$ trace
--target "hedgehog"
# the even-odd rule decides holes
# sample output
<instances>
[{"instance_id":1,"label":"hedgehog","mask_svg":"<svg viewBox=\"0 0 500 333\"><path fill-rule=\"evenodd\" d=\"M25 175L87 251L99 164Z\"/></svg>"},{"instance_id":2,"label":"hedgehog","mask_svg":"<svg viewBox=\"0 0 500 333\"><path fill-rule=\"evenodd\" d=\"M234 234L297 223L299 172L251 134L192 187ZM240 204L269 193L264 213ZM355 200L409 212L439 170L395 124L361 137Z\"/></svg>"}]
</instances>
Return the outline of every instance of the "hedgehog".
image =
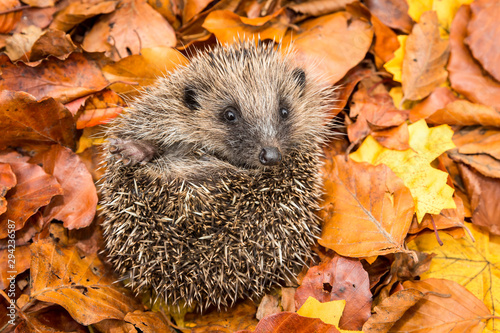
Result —
<instances>
[{"instance_id":1,"label":"hedgehog","mask_svg":"<svg viewBox=\"0 0 500 333\"><path fill-rule=\"evenodd\" d=\"M171 305L182 305L202 311L213 305L220 309L230 307L240 298L258 298L275 286L297 284L296 275L315 260L311 250L320 232L320 221L317 215L323 188L319 171L323 144L332 131L329 124L334 88L322 82L313 71L294 64L291 49L277 48L271 43L249 40L223 45L219 44L195 55L190 63L161 78L132 101L127 112L113 121L107 130L108 140L105 159L107 166L101 183L103 224L107 255L116 271L136 293L151 293Z\"/></svg>"}]
</instances>

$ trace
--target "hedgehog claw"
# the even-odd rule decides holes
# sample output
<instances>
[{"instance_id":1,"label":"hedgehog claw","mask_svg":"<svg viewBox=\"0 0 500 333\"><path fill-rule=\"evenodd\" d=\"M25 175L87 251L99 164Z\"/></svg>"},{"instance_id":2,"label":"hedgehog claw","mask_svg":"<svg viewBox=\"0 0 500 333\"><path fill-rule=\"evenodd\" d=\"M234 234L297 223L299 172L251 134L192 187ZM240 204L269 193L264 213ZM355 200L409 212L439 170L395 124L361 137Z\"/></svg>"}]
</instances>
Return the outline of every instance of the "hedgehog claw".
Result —
<instances>
[{"instance_id":1,"label":"hedgehog claw","mask_svg":"<svg viewBox=\"0 0 500 333\"><path fill-rule=\"evenodd\" d=\"M111 138L108 140L109 144L108 151L116 157L123 165L128 166L133 166L139 164L143 165L149 162L153 158L157 151L155 147L151 143L147 142L133 140L129 140L117 138Z\"/></svg>"}]
</instances>

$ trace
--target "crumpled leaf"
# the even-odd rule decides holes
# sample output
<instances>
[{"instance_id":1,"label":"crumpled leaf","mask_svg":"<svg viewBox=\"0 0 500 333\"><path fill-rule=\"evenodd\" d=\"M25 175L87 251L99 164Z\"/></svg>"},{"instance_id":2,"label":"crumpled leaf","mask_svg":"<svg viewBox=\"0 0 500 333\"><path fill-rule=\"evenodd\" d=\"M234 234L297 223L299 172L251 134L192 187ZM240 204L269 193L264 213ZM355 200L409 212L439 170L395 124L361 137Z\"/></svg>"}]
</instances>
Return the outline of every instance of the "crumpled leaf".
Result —
<instances>
[{"instance_id":1,"label":"crumpled leaf","mask_svg":"<svg viewBox=\"0 0 500 333\"><path fill-rule=\"evenodd\" d=\"M435 224L435 229L439 230L453 228L464 228L464 205L462 201L458 196L454 195L453 199L457 208L455 209L446 209L442 210L440 214L426 214L421 222L419 223L414 220L412 223L408 232L411 234L415 234L425 229L434 230L434 226Z\"/></svg>"},{"instance_id":2,"label":"crumpled leaf","mask_svg":"<svg viewBox=\"0 0 500 333\"><path fill-rule=\"evenodd\" d=\"M448 41L441 39L439 34L437 13L430 11L424 13L420 18L420 22L414 26L412 32L408 37L406 41L402 71L402 82L404 98L411 100L419 100L426 97L437 87L446 81L447 73L444 67L447 63L449 52Z\"/></svg>"},{"instance_id":3,"label":"crumpled leaf","mask_svg":"<svg viewBox=\"0 0 500 333\"><path fill-rule=\"evenodd\" d=\"M172 47L176 45L176 38L174 30L167 21L144 0L126 0L121 2L121 6L110 14L103 15L93 27L86 35L82 45L85 50L89 52L106 52L106 55L116 61L131 55L138 55L143 48L168 47Z\"/></svg>"},{"instance_id":4,"label":"crumpled leaf","mask_svg":"<svg viewBox=\"0 0 500 333\"><path fill-rule=\"evenodd\" d=\"M497 201L500 199L500 179L494 178L486 177L476 172L472 169L459 163L459 169L471 202L471 209L473 210L472 221L475 224L487 228L492 234L500 235L500 208Z\"/></svg>"},{"instance_id":5,"label":"crumpled leaf","mask_svg":"<svg viewBox=\"0 0 500 333\"><path fill-rule=\"evenodd\" d=\"M374 15L382 21L386 25L394 29L400 30L406 33L410 33L414 23L410 16L408 14L408 6L407 1L403 0L394 0L390 1L382 0L365 0L365 3L372 13Z\"/></svg>"},{"instance_id":6,"label":"crumpled leaf","mask_svg":"<svg viewBox=\"0 0 500 333\"><path fill-rule=\"evenodd\" d=\"M345 156L339 156L327 158L323 173L324 187L326 192L324 201L321 205L323 209L322 214L324 221L323 229L321 237L318 241L321 245L331 249L342 255L356 257L366 257L391 253L405 251L403 243L414 213L414 204L409 190L403 185L403 181L395 176L386 166L381 165L376 167L351 161L345 161Z\"/></svg>"},{"instance_id":7,"label":"crumpled leaf","mask_svg":"<svg viewBox=\"0 0 500 333\"><path fill-rule=\"evenodd\" d=\"M118 319L123 320L128 313L140 309L140 305L128 293L125 289L114 284L115 278L107 273L106 269L96 255L80 255L75 247L65 247L54 244L52 240L46 239L31 244L32 259L31 264L31 297L41 301L55 303L65 308L76 321L84 325L90 325L105 319Z\"/></svg>"},{"instance_id":8,"label":"crumpled leaf","mask_svg":"<svg viewBox=\"0 0 500 333\"><path fill-rule=\"evenodd\" d=\"M92 221L95 215L98 199L96 189L91 175L85 165L75 153L68 149L57 145L53 145L50 150L39 154L34 157L31 162L43 167L46 172L54 176L62 187L64 195L54 198L48 206L43 209L44 219L47 222L56 219L64 222L64 227L70 230L87 227Z\"/></svg>"},{"instance_id":9,"label":"crumpled leaf","mask_svg":"<svg viewBox=\"0 0 500 333\"><path fill-rule=\"evenodd\" d=\"M116 0L94 1L81 1L71 3L66 6L56 14L50 26L51 29L58 29L66 32L73 28L73 27L86 20L97 15L110 13L115 10L118 3L118 1Z\"/></svg>"},{"instance_id":10,"label":"crumpled leaf","mask_svg":"<svg viewBox=\"0 0 500 333\"><path fill-rule=\"evenodd\" d=\"M500 24L497 22L500 15L500 3L495 0L478 0L471 3L472 16L467 26L468 35L465 41L469 47L475 59L479 61L484 69L498 81L500 81L500 45L494 41L500 34Z\"/></svg>"},{"instance_id":11,"label":"crumpled leaf","mask_svg":"<svg viewBox=\"0 0 500 333\"><path fill-rule=\"evenodd\" d=\"M438 87L426 98L414 106L410 111L409 118L411 122L415 122L421 119L425 119L427 118L439 110L443 109L450 103L458 99L448 87Z\"/></svg>"},{"instance_id":12,"label":"crumpled leaf","mask_svg":"<svg viewBox=\"0 0 500 333\"><path fill-rule=\"evenodd\" d=\"M473 310L472 306L481 309L485 305L495 316L499 316L500 286L500 269L497 264L500 259L500 247L497 242L490 241L488 233L473 225L468 224L469 229L474 237L475 241L468 237L456 239L442 232L438 233L444 245L440 246L433 234L424 234L407 244L410 249L436 254L431 263L429 270L421 275L422 279L436 278L443 279L443 284L453 289L463 295L457 299L454 295L452 298L462 306ZM445 309L455 309L457 305L447 303L441 299L438 304L444 304L440 310L432 310L439 317ZM462 285L476 297L471 297L456 287L452 287L450 280ZM487 325L490 330L499 325L499 319L493 319L488 321ZM434 290L437 292L454 294L455 292ZM462 311L457 309L457 316ZM463 309L464 314L469 310Z\"/></svg>"},{"instance_id":13,"label":"crumpled leaf","mask_svg":"<svg viewBox=\"0 0 500 333\"><path fill-rule=\"evenodd\" d=\"M126 105L125 101L117 94L110 90L106 90L95 94L86 100L83 109L77 119L76 125L77 129L81 129L95 126L107 123L121 113Z\"/></svg>"},{"instance_id":14,"label":"crumpled leaf","mask_svg":"<svg viewBox=\"0 0 500 333\"><path fill-rule=\"evenodd\" d=\"M296 313L304 317L321 319L324 323L328 324L333 325L338 328L340 319L344 310L346 302L345 300L339 300L321 303L313 297L309 297L299 310ZM362 332L358 331L350 330L348 332Z\"/></svg>"},{"instance_id":15,"label":"crumpled leaf","mask_svg":"<svg viewBox=\"0 0 500 333\"><path fill-rule=\"evenodd\" d=\"M394 325L394 323L402 317L408 309L415 305L421 299L426 296L423 292L410 288L399 291L384 299L381 303L374 307L372 315L363 326L363 332L368 333L375 333L388 332L390 328Z\"/></svg>"},{"instance_id":16,"label":"crumpled leaf","mask_svg":"<svg viewBox=\"0 0 500 333\"><path fill-rule=\"evenodd\" d=\"M261 300L257 310L256 315L257 320L260 320L266 316L281 312L282 311L279 305L279 301L278 297L279 296L266 294Z\"/></svg>"},{"instance_id":17,"label":"crumpled leaf","mask_svg":"<svg viewBox=\"0 0 500 333\"><path fill-rule=\"evenodd\" d=\"M7 237L8 233L7 224L11 221L15 221L15 230L20 230L24 225L30 216L36 213L40 207L47 205L54 196L62 194L62 187L53 176L49 175L38 165L27 163L21 155L16 153L8 153L2 152L0 155L0 163L8 163L16 177L17 183L15 187L8 192L6 198L8 203L6 212L0 216L0 239Z\"/></svg>"},{"instance_id":18,"label":"crumpled leaf","mask_svg":"<svg viewBox=\"0 0 500 333\"><path fill-rule=\"evenodd\" d=\"M365 56L371 44L373 36L373 29L368 22L358 19L353 19L352 15L346 12L339 12L333 14L306 21L299 26L300 30L287 33L282 42L284 46L290 45L293 40L293 46L295 50L295 60L301 64L308 65L315 64L315 70L324 74L328 82L333 84L340 80L348 71L359 63ZM334 49L331 45L335 45Z\"/></svg>"},{"instance_id":19,"label":"crumpled leaf","mask_svg":"<svg viewBox=\"0 0 500 333\"><path fill-rule=\"evenodd\" d=\"M33 45L38 38L42 35L43 31L39 27L35 26L29 26L18 33L14 33L13 35L6 39L6 48L5 52L12 61L22 58L25 54L29 53Z\"/></svg>"},{"instance_id":20,"label":"crumpled leaf","mask_svg":"<svg viewBox=\"0 0 500 333\"><path fill-rule=\"evenodd\" d=\"M470 125L479 125L500 127L500 111L490 106L472 103L466 100L457 100L447 104L445 108L438 110L427 118L429 122L436 124L444 124L465 126Z\"/></svg>"},{"instance_id":21,"label":"crumpled leaf","mask_svg":"<svg viewBox=\"0 0 500 333\"><path fill-rule=\"evenodd\" d=\"M166 74L170 71L174 70L179 66L185 65L189 62L182 54L175 49L168 47L156 47L148 49L142 49L140 55L132 55L121 60L113 64L110 64L103 68L103 74L108 80L113 82L120 81L121 83L113 84L111 88L118 93L138 93L138 88L150 85L156 82L157 78Z\"/></svg>"},{"instance_id":22,"label":"crumpled leaf","mask_svg":"<svg viewBox=\"0 0 500 333\"><path fill-rule=\"evenodd\" d=\"M150 312L152 311L145 312L138 310L133 312L129 312L123 320L133 325L140 332L149 333L164 332L168 332L171 330L168 324L165 319L160 312Z\"/></svg>"},{"instance_id":23,"label":"crumpled leaf","mask_svg":"<svg viewBox=\"0 0 500 333\"><path fill-rule=\"evenodd\" d=\"M447 67L452 88L465 96L472 102L491 106L500 111L500 83L483 73L481 66L476 62L472 56L470 51L465 44L464 41L467 36L467 25L471 15L470 6L462 6L457 12L452 25L450 35L450 47L451 51L449 61Z\"/></svg>"},{"instance_id":24,"label":"crumpled leaf","mask_svg":"<svg viewBox=\"0 0 500 333\"><path fill-rule=\"evenodd\" d=\"M7 209L7 202L5 198L7 191L14 187L16 185L17 181L16 177L10 165L6 163L0 163L0 215L4 213Z\"/></svg>"},{"instance_id":25,"label":"crumpled leaf","mask_svg":"<svg viewBox=\"0 0 500 333\"><path fill-rule=\"evenodd\" d=\"M369 317L371 313L371 293L369 287L369 278L361 263L357 260L343 257L336 255L317 266L314 266L309 269L300 286L296 291L295 298L295 302L296 308L301 308L309 297L313 297L321 302L327 302L335 300L346 300L346 306L340 319L339 327L343 329L354 330L360 330L364 323Z\"/></svg>"},{"instance_id":26,"label":"crumpled leaf","mask_svg":"<svg viewBox=\"0 0 500 333\"><path fill-rule=\"evenodd\" d=\"M62 104L51 98L47 98L37 101L34 97L27 93L4 90L0 92L0 131L2 134L0 137L0 146L17 145L25 143L49 144L58 143L73 149L76 147L76 130L74 121L71 114Z\"/></svg>"},{"instance_id":27,"label":"crumpled leaf","mask_svg":"<svg viewBox=\"0 0 500 333\"><path fill-rule=\"evenodd\" d=\"M282 39L290 24L290 18L284 7L282 9L268 16L249 19L251 18L241 17L234 13L228 10L224 10L214 11L209 14L205 20L202 27L215 34L217 40L223 44L227 43L231 44L235 41L236 35L245 36L245 38L255 38L260 37L261 40L269 39L278 41Z\"/></svg>"},{"instance_id":28,"label":"crumpled leaf","mask_svg":"<svg viewBox=\"0 0 500 333\"><path fill-rule=\"evenodd\" d=\"M403 179L404 183L410 190L414 200L418 222L422 221L425 213L438 214L444 209L456 207L452 198L453 190L447 183L448 174L431 167L430 163L445 151L455 147L451 139L453 132L447 125L443 125L429 129L423 119L407 127L410 134L410 149L403 151L390 150L383 147L370 136L366 139L356 152L349 155L353 160L359 162L364 161L376 165L383 163L389 167L399 177Z\"/></svg>"},{"instance_id":29,"label":"crumpled leaf","mask_svg":"<svg viewBox=\"0 0 500 333\"><path fill-rule=\"evenodd\" d=\"M0 55L1 70L0 83L0 90L6 90L23 91L32 95L39 99L46 97L51 97L62 103L65 103L75 99L103 89L109 85L109 83L102 74L101 67L108 62L97 55L93 55L73 52L65 61L57 59L49 59L34 68L22 63L12 64L6 55Z\"/></svg>"}]
</instances>

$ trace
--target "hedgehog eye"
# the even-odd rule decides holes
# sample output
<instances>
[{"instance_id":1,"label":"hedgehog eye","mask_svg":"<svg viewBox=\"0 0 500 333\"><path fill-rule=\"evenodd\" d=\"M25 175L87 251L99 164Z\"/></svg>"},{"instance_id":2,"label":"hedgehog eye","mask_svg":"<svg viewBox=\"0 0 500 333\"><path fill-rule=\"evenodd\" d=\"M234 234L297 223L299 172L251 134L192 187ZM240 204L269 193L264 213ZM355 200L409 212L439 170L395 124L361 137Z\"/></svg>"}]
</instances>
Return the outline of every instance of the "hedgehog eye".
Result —
<instances>
[{"instance_id":1,"label":"hedgehog eye","mask_svg":"<svg viewBox=\"0 0 500 333\"><path fill-rule=\"evenodd\" d=\"M289 110L285 108L281 108L280 111L280 116L285 119L287 118L289 114Z\"/></svg>"},{"instance_id":2,"label":"hedgehog eye","mask_svg":"<svg viewBox=\"0 0 500 333\"><path fill-rule=\"evenodd\" d=\"M237 112L233 107L229 107L225 109L224 114L224 119L228 122L235 122L237 119Z\"/></svg>"}]
</instances>

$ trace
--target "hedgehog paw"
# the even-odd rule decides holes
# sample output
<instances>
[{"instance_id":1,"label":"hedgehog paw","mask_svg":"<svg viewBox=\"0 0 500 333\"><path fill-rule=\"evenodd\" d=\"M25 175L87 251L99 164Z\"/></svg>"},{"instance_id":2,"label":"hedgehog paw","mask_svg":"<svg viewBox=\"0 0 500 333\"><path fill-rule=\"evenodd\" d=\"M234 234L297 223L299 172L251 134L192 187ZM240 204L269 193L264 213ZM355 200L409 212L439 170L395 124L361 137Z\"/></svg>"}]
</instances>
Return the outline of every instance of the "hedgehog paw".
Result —
<instances>
[{"instance_id":1,"label":"hedgehog paw","mask_svg":"<svg viewBox=\"0 0 500 333\"><path fill-rule=\"evenodd\" d=\"M116 138L110 138L109 141L109 152L119 158L124 165L129 166L133 166L139 164L144 164L148 162L153 158L157 151L155 147L150 143L142 141L127 140Z\"/></svg>"}]
</instances>

